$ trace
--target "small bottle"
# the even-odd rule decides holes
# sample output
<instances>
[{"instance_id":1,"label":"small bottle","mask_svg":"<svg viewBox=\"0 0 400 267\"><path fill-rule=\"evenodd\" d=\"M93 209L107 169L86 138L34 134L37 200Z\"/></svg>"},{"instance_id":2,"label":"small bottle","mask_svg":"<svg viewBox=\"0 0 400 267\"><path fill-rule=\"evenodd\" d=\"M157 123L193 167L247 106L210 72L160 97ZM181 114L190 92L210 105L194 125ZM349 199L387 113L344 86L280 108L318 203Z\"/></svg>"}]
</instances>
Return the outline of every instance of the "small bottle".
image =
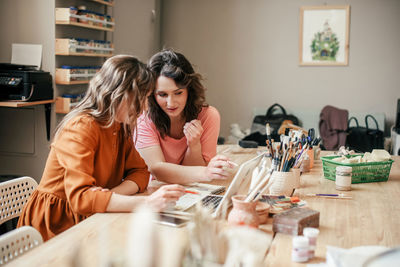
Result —
<instances>
[{"instance_id":1,"label":"small bottle","mask_svg":"<svg viewBox=\"0 0 400 267\"><path fill-rule=\"evenodd\" d=\"M308 238L307 238L303 236L294 236L292 240L292 261L297 262L305 262L308 260L309 248L309 243Z\"/></svg>"},{"instance_id":2,"label":"small bottle","mask_svg":"<svg viewBox=\"0 0 400 267\"><path fill-rule=\"evenodd\" d=\"M307 227L303 229L303 234L308 240L309 244L308 259L312 259L314 257L315 253L317 238L317 237L319 233L319 229L311 227Z\"/></svg>"},{"instance_id":3,"label":"small bottle","mask_svg":"<svg viewBox=\"0 0 400 267\"><path fill-rule=\"evenodd\" d=\"M347 191L351 190L352 176L352 167L346 166L337 166L336 169L336 183L335 181L336 186L336 190Z\"/></svg>"}]
</instances>

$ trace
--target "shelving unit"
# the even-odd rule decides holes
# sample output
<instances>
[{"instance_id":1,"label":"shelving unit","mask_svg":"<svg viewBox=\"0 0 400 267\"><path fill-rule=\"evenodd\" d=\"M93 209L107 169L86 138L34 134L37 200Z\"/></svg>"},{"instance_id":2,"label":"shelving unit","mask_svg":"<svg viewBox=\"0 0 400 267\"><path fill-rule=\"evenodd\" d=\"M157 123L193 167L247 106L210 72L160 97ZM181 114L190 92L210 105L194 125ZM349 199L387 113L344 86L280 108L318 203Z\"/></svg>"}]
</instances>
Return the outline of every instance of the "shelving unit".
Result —
<instances>
[{"instance_id":1,"label":"shelving unit","mask_svg":"<svg viewBox=\"0 0 400 267\"><path fill-rule=\"evenodd\" d=\"M68 25L81 27L86 28L98 30L112 31L110 32L114 31L114 28L109 28L97 26L85 24L77 22L63 21L56 21L56 25Z\"/></svg>"},{"instance_id":2,"label":"shelving unit","mask_svg":"<svg viewBox=\"0 0 400 267\"><path fill-rule=\"evenodd\" d=\"M74 99L68 96L79 89L85 89L81 86L87 85L94 74L90 72L83 75L65 69L66 67L61 68L62 64L70 68L81 67L85 62L89 67L102 65L106 58L113 56L113 44L107 41L107 33L112 33L115 28L114 19L108 15L110 11L109 7L114 7L114 1L94 0L80 0L76 1L62 0L58 0L55 9L55 23L56 27L55 50L56 61L55 82L58 88L58 96L55 101L55 112L58 114L68 114L76 103ZM84 4L88 8L71 8L69 7L73 4L77 5ZM97 12L102 9L99 5L104 6L103 11ZM81 57L78 61L72 58ZM104 35L99 33L104 31ZM75 66L77 61L79 66ZM89 30L88 34L84 33ZM87 6L84 2L88 2ZM62 97L63 93L66 97ZM92 37L97 36L97 38Z\"/></svg>"},{"instance_id":3,"label":"shelving unit","mask_svg":"<svg viewBox=\"0 0 400 267\"><path fill-rule=\"evenodd\" d=\"M99 54L83 53L82 53L64 52L66 53L57 52L59 53L56 53L56 55L63 56L77 56L94 57L110 57L114 55L112 54Z\"/></svg>"},{"instance_id":4,"label":"shelving unit","mask_svg":"<svg viewBox=\"0 0 400 267\"><path fill-rule=\"evenodd\" d=\"M99 0L90 0L88 1L95 2L109 6L114 6L114 1L111 2Z\"/></svg>"}]
</instances>

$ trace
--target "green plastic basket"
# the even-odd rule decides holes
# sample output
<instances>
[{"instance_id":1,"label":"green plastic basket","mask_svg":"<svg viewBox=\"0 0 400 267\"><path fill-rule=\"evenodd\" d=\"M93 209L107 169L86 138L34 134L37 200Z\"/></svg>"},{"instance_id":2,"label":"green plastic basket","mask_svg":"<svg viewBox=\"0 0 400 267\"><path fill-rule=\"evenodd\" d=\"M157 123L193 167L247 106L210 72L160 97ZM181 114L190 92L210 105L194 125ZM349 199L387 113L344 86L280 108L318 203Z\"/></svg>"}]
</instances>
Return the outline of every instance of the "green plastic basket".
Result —
<instances>
[{"instance_id":1,"label":"green plastic basket","mask_svg":"<svg viewBox=\"0 0 400 267\"><path fill-rule=\"evenodd\" d=\"M352 183L358 183L379 182L388 180L390 171L393 161L394 160L390 160L381 162L353 163L342 163L331 160L340 156L326 156L321 158L323 164L324 178L335 181L336 175L336 166L348 166L352 167ZM361 155L351 155L347 158L359 156Z\"/></svg>"}]
</instances>

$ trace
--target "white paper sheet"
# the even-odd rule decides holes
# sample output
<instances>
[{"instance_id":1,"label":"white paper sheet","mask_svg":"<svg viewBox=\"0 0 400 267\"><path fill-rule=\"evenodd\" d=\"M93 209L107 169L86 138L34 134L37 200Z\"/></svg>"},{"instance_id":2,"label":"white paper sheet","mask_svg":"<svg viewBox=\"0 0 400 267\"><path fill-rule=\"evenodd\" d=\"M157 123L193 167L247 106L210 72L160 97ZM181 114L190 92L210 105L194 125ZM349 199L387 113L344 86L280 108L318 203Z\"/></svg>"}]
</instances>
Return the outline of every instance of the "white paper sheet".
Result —
<instances>
[{"instance_id":1,"label":"white paper sheet","mask_svg":"<svg viewBox=\"0 0 400 267\"><path fill-rule=\"evenodd\" d=\"M40 44L21 44L13 43L12 46L12 54L11 63L13 64L28 65L32 65L36 66L39 70L41 66L42 50L42 45Z\"/></svg>"}]
</instances>

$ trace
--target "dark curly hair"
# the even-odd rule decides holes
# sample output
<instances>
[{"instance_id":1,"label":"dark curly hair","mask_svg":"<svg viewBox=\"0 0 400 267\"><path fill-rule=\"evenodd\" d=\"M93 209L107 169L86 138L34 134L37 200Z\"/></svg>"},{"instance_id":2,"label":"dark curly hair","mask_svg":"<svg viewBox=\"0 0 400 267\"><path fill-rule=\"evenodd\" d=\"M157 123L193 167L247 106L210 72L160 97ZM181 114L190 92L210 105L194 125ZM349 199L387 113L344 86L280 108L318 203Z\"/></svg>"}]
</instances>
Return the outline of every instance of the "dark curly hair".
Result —
<instances>
[{"instance_id":1,"label":"dark curly hair","mask_svg":"<svg viewBox=\"0 0 400 267\"><path fill-rule=\"evenodd\" d=\"M195 72L190 62L185 57L185 56L170 49L166 49L152 56L148 64L149 69L153 72L156 79L160 76L162 76L173 79L179 88L187 88L188 94L186 105L183 111L185 120L187 122L197 118L203 107L209 106L205 101L205 87L201 84L202 76ZM161 108L156 101L154 93L155 88L148 98L148 114L163 138L170 133L170 120L168 116Z\"/></svg>"}]
</instances>

